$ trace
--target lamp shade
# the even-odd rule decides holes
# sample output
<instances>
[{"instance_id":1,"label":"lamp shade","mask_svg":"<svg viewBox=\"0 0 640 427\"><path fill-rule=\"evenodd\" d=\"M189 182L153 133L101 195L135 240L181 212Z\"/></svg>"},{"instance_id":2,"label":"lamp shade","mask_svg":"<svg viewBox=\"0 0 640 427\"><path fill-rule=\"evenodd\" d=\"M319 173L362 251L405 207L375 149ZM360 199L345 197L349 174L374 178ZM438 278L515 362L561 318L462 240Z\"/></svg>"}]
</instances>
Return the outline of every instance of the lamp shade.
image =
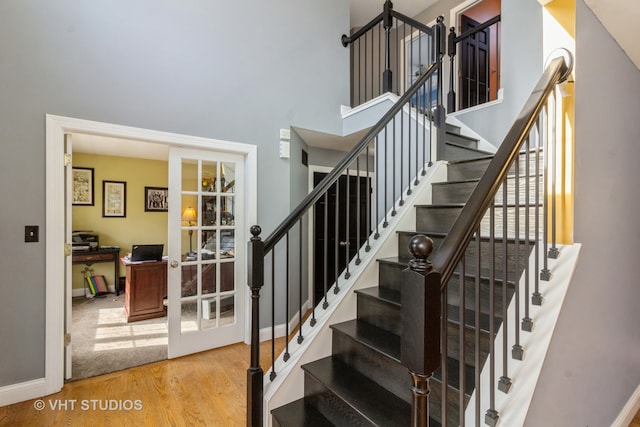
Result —
<instances>
[{"instance_id":1,"label":"lamp shade","mask_svg":"<svg viewBox=\"0 0 640 427\"><path fill-rule=\"evenodd\" d=\"M188 222L195 222L197 218L196 210L193 208L189 206L183 212L182 216L182 220Z\"/></svg>"}]
</instances>

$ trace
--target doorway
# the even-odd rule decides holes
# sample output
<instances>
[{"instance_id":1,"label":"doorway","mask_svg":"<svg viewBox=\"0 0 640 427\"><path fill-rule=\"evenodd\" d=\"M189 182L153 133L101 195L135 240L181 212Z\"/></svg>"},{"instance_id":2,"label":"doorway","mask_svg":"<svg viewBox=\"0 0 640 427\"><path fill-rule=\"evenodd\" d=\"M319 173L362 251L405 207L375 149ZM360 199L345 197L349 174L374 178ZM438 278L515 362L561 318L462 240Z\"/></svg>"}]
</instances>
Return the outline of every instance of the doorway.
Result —
<instances>
[{"instance_id":1,"label":"doorway","mask_svg":"<svg viewBox=\"0 0 640 427\"><path fill-rule=\"evenodd\" d=\"M314 204L313 247L313 285L314 305L319 304L325 293L342 273L345 269L348 261L356 254L357 249L365 243L371 231L367 229L367 208L371 195L371 178L360 176L344 175L339 178L338 182L330 187L326 198L322 198ZM314 188L328 173L314 171L313 177ZM336 223L336 211L343 211L348 204L349 218L344 215L339 215ZM349 198L347 203L347 192Z\"/></svg>"},{"instance_id":2,"label":"doorway","mask_svg":"<svg viewBox=\"0 0 640 427\"><path fill-rule=\"evenodd\" d=\"M69 240L65 230L70 230L66 225L70 210L70 202L65 201L65 191L69 182L70 158L65 156L65 135L86 134L123 139L129 147L138 144L154 144L157 148L177 146L198 148L207 151L216 151L237 154L243 157L246 164L245 175L247 190L244 196L246 211L242 213L246 223L256 223L256 193L257 147L251 145L130 127L56 116L46 115L46 165L47 171L46 194L47 200L46 221L48 225L45 232L46 240L46 306L52 309L47 311L45 331L47 356L45 367L45 394L55 393L63 387L65 373L63 368L66 359L64 341L66 328L65 309L70 302L71 295L69 283L65 278L71 264ZM237 340L248 342L249 338L248 323L245 315L241 320L243 332ZM246 306L249 300L245 296L238 303Z\"/></svg>"},{"instance_id":3,"label":"doorway","mask_svg":"<svg viewBox=\"0 0 640 427\"><path fill-rule=\"evenodd\" d=\"M458 46L457 77L454 81L459 109L465 109L497 100L500 86L500 23L498 22L461 41ZM451 11L451 20L456 23L457 33L459 35L476 27L501 14L501 0L473 0L463 3Z\"/></svg>"}]
</instances>

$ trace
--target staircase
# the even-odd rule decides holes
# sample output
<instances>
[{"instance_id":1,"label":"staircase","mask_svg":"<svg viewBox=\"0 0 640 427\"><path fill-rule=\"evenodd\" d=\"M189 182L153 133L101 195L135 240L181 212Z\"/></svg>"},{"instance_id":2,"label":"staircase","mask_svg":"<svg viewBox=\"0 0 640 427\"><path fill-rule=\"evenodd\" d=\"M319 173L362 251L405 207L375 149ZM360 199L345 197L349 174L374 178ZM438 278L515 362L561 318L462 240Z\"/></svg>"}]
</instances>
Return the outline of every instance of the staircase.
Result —
<instances>
[{"instance_id":1,"label":"staircase","mask_svg":"<svg viewBox=\"0 0 640 427\"><path fill-rule=\"evenodd\" d=\"M477 141L461 136L456 128L449 127L447 133L447 155L455 159L449 162L447 182L432 185L433 204L416 206L416 219L415 230L399 231L397 257L378 259L378 286L357 290L357 319L332 325L332 355L304 365L304 397L272 411L273 424L279 426L372 426L395 426L410 425L412 400L408 370L400 362L401 310L401 271L406 268L411 256L408 251L409 240L417 233L427 235L433 239L436 249L450 228L492 157L477 149ZM458 406L460 389L464 387L464 401L467 402L474 388L476 350L472 347L462 352L464 379L460 380L460 353L459 336L463 330L465 337L473 339L477 331L480 337L478 370L482 368L488 353L490 340L489 325L488 257L481 256L481 277L465 273L463 291L457 284L461 281L458 273L449 281L457 286L449 286L446 311L448 320L447 373L448 382L447 425L459 425L460 410ZM442 372L437 371L431 383L430 406L431 426L440 426L442 419ZM512 269L505 280L495 280L495 313L503 313L503 302L510 300L514 290L514 273ZM477 329L475 322L475 280L480 282L480 322ZM476 245L472 244L467 251L469 258L468 271L476 271L474 265ZM522 273L527 254L521 249L518 270ZM489 240L481 237L480 248L482 253L487 252ZM460 315L461 292L466 300L464 314ZM496 266L502 265L500 250L496 249ZM507 239L510 255L517 242ZM502 238L495 238L495 248L502 247ZM499 314L495 318L495 332L501 323ZM499 270L495 277L504 277ZM507 296L503 300L503 289Z\"/></svg>"}]
</instances>

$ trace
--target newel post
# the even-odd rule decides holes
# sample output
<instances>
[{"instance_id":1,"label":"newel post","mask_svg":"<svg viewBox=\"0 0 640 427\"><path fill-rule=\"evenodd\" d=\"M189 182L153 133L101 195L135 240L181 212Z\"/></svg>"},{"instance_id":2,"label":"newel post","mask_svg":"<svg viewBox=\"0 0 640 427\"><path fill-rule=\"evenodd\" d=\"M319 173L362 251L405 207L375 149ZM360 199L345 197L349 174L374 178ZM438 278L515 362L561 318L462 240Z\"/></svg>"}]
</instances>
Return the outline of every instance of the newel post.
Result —
<instances>
[{"instance_id":1,"label":"newel post","mask_svg":"<svg viewBox=\"0 0 640 427\"><path fill-rule=\"evenodd\" d=\"M264 243L260 237L261 229L258 225L254 225L250 229L252 236L248 244L248 285L251 291L251 355L250 366L247 371L247 427L257 427L263 425L263 378L264 374L260 364L259 312L260 291L264 283Z\"/></svg>"},{"instance_id":2,"label":"newel post","mask_svg":"<svg viewBox=\"0 0 640 427\"><path fill-rule=\"evenodd\" d=\"M385 67L382 78L383 88L383 93L391 92L392 88L391 54L391 30L393 25L393 21L391 12L393 8L393 3L389 0L387 0L384 5L383 12L383 25L385 32Z\"/></svg>"},{"instance_id":3,"label":"newel post","mask_svg":"<svg viewBox=\"0 0 640 427\"><path fill-rule=\"evenodd\" d=\"M416 235L410 240L409 249L414 258L409 264L409 268L402 271L401 287L402 321L401 352L401 363L408 368L412 381L412 427L426 427L429 423L429 413L428 400L430 391L429 381L434 371L440 366L441 360L440 348L441 274L433 269L432 265L427 259L433 250L433 242L429 237L422 235Z\"/></svg>"}]
</instances>

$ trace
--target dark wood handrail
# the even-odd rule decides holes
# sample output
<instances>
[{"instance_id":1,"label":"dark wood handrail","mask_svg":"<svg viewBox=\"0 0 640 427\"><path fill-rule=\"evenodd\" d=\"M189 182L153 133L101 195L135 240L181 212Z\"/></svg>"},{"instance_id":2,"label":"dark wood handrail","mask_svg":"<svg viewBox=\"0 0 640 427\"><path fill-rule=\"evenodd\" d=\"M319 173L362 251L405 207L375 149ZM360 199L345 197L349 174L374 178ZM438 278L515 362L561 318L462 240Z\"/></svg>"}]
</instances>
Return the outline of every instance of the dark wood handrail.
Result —
<instances>
[{"instance_id":1,"label":"dark wood handrail","mask_svg":"<svg viewBox=\"0 0 640 427\"><path fill-rule=\"evenodd\" d=\"M350 36L343 35L341 40L343 45L345 47L349 44L354 42L361 37L379 23L384 20L385 14L388 12L385 10L360 29ZM396 11L392 9L389 9L390 15L398 19L404 23L413 26L420 30L429 34L433 34L433 29L425 24Z\"/></svg>"},{"instance_id":2,"label":"dark wood handrail","mask_svg":"<svg viewBox=\"0 0 640 427\"><path fill-rule=\"evenodd\" d=\"M369 144L385 127L390 121L421 88L433 75L439 68L437 61L428 67L425 71L414 83L382 117L352 149L334 168L300 203L285 219L264 241L264 253L269 252L275 245L298 221L312 206L339 178L347 168L366 148Z\"/></svg>"},{"instance_id":3,"label":"dark wood handrail","mask_svg":"<svg viewBox=\"0 0 640 427\"><path fill-rule=\"evenodd\" d=\"M518 155L520 149L543 107L547 99L557 84L567 79L571 71L570 67L565 61L563 57L558 57L551 62L545 70L506 136L474 191L471 195L444 241L432 258L432 263L435 269L442 273L442 289L454 272L481 220L495 196L500 185L507 175L512 162Z\"/></svg>"}]
</instances>

